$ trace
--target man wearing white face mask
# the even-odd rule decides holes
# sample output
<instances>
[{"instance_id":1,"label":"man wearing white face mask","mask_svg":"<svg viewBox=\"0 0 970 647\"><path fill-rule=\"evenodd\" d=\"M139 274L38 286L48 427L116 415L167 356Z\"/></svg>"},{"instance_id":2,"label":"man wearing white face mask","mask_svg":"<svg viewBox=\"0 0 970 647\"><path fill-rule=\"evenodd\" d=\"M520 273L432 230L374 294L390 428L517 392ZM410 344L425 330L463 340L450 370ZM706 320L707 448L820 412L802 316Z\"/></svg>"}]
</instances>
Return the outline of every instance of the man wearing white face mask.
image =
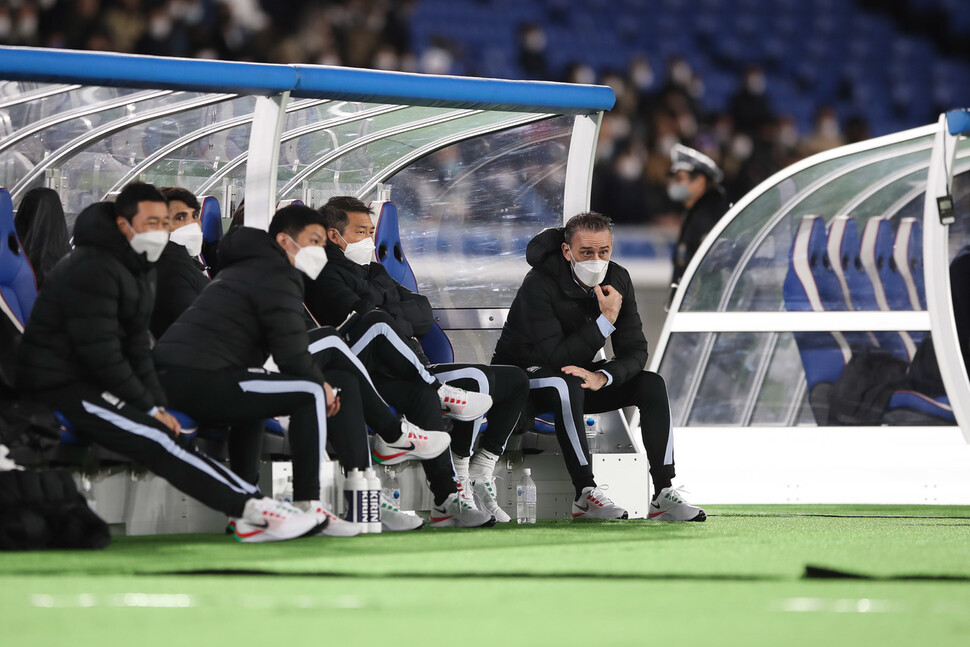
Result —
<instances>
[{"instance_id":1,"label":"man wearing white face mask","mask_svg":"<svg viewBox=\"0 0 970 647\"><path fill-rule=\"evenodd\" d=\"M296 506L331 517L324 534L354 534L360 530L340 524L320 503L320 469L329 439L345 468L365 468L371 465L365 423L386 443L395 447L393 462L437 457L448 449L447 434L424 431L393 414L378 395L358 360L332 329L320 328L307 332L304 307L304 276L316 279L326 262L324 228L316 211L301 205L292 205L275 212L268 231L244 226L229 231L220 243L221 272L188 309L168 329L153 351L160 378L173 405L205 425L229 425L229 465L249 482L257 481L262 428L267 417L289 415L288 436L293 464L293 493ZM272 373L262 369L270 354L281 372Z\"/></svg>"},{"instance_id":2,"label":"man wearing white face mask","mask_svg":"<svg viewBox=\"0 0 970 647\"><path fill-rule=\"evenodd\" d=\"M424 466L438 508L446 509L450 494L460 494L467 504L494 515L498 522L508 522L511 518L498 506L493 472L528 398L528 379L519 367L466 363L430 364L416 338L426 335L434 324L429 299L406 288L393 279L374 255L375 226L368 206L352 196L334 196L320 211L327 227L329 264L307 290L307 308L324 323L334 323L371 373L383 398L425 429L446 429L441 413L455 420L451 429L453 462L426 462ZM483 422L480 416L488 410L488 425L482 436L479 452L472 453ZM377 329L391 335L383 350L373 348L380 340ZM453 403L456 398L468 403L460 412ZM475 398L484 404L476 411L472 405ZM432 512L432 519L448 515Z\"/></svg>"},{"instance_id":3,"label":"man wearing white face mask","mask_svg":"<svg viewBox=\"0 0 970 647\"><path fill-rule=\"evenodd\" d=\"M257 489L203 453L181 444L179 423L164 409L167 400L152 363L148 325L154 293L152 266L168 240L166 199L151 184L133 183L122 190L115 205L105 201L89 206L79 215L74 232L76 248L51 271L33 309L18 353L17 386L23 395L56 409L69 421L80 438L101 445L142 465L201 502L236 519L237 527L251 529L236 538L247 542L295 539L328 523L324 518L300 512L287 505L263 498Z\"/></svg>"},{"instance_id":4,"label":"man wearing white face mask","mask_svg":"<svg viewBox=\"0 0 970 647\"><path fill-rule=\"evenodd\" d=\"M527 260L532 267L515 297L491 362L513 364L525 368L530 378L530 397L538 412L553 411L558 440L576 492L572 510L573 518L627 518L627 511L614 504L597 485L593 475L583 421L584 413L599 413L637 405L641 416L641 430L656 494L651 502L649 519L669 521L704 521L704 510L687 504L671 484L674 473L672 430L665 383L659 374L644 371L648 353L629 273L610 259L613 247L612 222L606 217L592 211L572 217L563 228L546 229L531 240L527 248ZM607 361L594 359L609 337L615 356Z\"/></svg>"},{"instance_id":5,"label":"man wearing white face mask","mask_svg":"<svg viewBox=\"0 0 970 647\"><path fill-rule=\"evenodd\" d=\"M157 285L155 304L150 329L156 339L160 338L172 323L187 309L210 282L206 269L200 261L203 239L200 221L200 205L195 196L185 188L165 187L160 190L168 201L169 223L169 241L156 265Z\"/></svg>"}]
</instances>

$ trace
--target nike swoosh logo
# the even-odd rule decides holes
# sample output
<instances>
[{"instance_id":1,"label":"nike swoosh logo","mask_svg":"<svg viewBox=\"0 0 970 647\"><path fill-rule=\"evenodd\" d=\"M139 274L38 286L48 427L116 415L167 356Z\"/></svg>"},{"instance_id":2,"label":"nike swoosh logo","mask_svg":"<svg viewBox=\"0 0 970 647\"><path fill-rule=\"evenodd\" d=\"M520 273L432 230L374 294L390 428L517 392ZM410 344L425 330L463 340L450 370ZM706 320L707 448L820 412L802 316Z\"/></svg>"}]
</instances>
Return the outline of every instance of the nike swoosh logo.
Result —
<instances>
[{"instance_id":1,"label":"nike swoosh logo","mask_svg":"<svg viewBox=\"0 0 970 647\"><path fill-rule=\"evenodd\" d=\"M406 448L399 452L385 455L380 453L374 449L372 452L373 459L379 462L385 462L394 458L399 457L405 455L416 448L412 442L410 448Z\"/></svg>"},{"instance_id":2,"label":"nike swoosh logo","mask_svg":"<svg viewBox=\"0 0 970 647\"><path fill-rule=\"evenodd\" d=\"M429 520L431 523L435 523L447 520L453 518L451 517L453 516L449 515L447 516L437 517L433 516L429 516Z\"/></svg>"},{"instance_id":3,"label":"nike swoosh logo","mask_svg":"<svg viewBox=\"0 0 970 647\"><path fill-rule=\"evenodd\" d=\"M264 520L261 524L250 524L256 529L250 532L239 532L238 526L234 527L234 531L237 537L242 539L251 537L260 534L264 531L269 528L269 522Z\"/></svg>"},{"instance_id":4,"label":"nike swoosh logo","mask_svg":"<svg viewBox=\"0 0 970 647\"><path fill-rule=\"evenodd\" d=\"M589 510L589 505L588 503L583 506L578 505L580 504L575 504L577 508L585 512Z\"/></svg>"},{"instance_id":5,"label":"nike swoosh logo","mask_svg":"<svg viewBox=\"0 0 970 647\"><path fill-rule=\"evenodd\" d=\"M661 511L653 513L649 513L649 518L654 518L659 516L665 513L666 512L665 510L661 510Z\"/></svg>"},{"instance_id":6,"label":"nike swoosh logo","mask_svg":"<svg viewBox=\"0 0 970 647\"><path fill-rule=\"evenodd\" d=\"M415 450L416 446L413 442L411 442L409 447L404 447L389 445L388 446L393 449L399 449L405 451L410 451Z\"/></svg>"}]
</instances>

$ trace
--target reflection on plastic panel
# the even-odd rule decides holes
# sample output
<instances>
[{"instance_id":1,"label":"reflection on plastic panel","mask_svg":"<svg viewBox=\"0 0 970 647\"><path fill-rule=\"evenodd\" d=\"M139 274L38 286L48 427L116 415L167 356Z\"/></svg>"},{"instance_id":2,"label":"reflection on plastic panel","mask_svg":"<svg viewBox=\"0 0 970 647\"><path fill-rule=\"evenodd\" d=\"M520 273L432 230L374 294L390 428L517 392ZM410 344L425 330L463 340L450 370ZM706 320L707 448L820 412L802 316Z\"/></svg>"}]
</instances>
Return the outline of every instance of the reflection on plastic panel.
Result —
<instances>
[{"instance_id":1,"label":"reflection on plastic panel","mask_svg":"<svg viewBox=\"0 0 970 647\"><path fill-rule=\"evenodd\" d=\"M560 117L453 144L421 159L389 179L401 219L401 234L405 252L416 275L420 289L436 307L508 307L529 267L524 258L527 242L543 228L561 225L566 161L572 118Z\"/></svg>"}]
</instances>

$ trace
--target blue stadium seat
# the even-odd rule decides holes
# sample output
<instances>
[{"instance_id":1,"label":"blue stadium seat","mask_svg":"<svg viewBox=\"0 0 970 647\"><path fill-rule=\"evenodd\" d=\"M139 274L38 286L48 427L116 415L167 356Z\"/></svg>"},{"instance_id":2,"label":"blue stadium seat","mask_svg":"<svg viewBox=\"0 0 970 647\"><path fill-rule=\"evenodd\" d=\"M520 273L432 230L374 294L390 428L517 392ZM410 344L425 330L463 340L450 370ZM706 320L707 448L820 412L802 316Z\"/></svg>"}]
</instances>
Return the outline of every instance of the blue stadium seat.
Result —
<instances>
[{"instance_id":1,"label":"blue stadium seat","mask_svg":"<svg viewBox=\"0 0 970 647\"><path fill-rule=\"evenodd\" d=\"M223 234L223 229L221 209L218 199L213 196L205 196L200 199L201 206L200 211L200 223L203 233L203 237L206 242L211 243L218 242L221 238Z\"/></svg>"},{"instance_id":2,"label":"blue stadium seat","mask_svg":"<svg viewBox=\"0 0 970 647\"><path fill-rule=\"evenodd\" d=\"M829 277L815 269L827 262L826 256L826 236L824 220L818 216L805 216L800 223L793 242L789 257L789 267L783 286L784 303L788 311L825 311L816 277L821 276L826 283L835 283L835 289L841 291L834 273ZM851 357L851 347L841 332L793 333L801 358L809 390L822 383L836 382ZM827 286L826 291L831 294L833 287Z\"/></svg>"},{"instance_id":3,"label":"blue stadium seat","mask_svg":"<svg viewBox=\"0 0 970 647\"><path fill-rule=\"evenodd\" d=\"M389 275L406 288L414 292L418 292L415 275L408 262L401 243L397 206L392 201L372 203L371 207L377 214L375 237L377 257L387 270ZM454 348L445 333L436 322L431 331L419 340L426 356L432 363L449 363L454 361Z\"/></svg>"},{"instance_id":4,"label":"blue stadium seat","mask_svg":"<svg viewBox=\"0 0 970 647\"><path fill-rule=\"evenodd\" d=\"M916 310L926 310L926 304L924 274L923 270L922 227L920 222L916 218L908 217L901 219L898 225L894 244L893 253L895 264L903 281L911 309Z\"/></svg>"},{"instance_id":5,"label":"blue stadium seat","mask_svg":"<svg viewBox=\"0 0 970 647\"><path fill-rule=\"evenodd\" d=\"M891 222L884 218L870 218L864 227L860 247L860 261L871 284L877 309L882 311L897 310L912 310L904 281L896 267L896 262L893 256L893 243L894 239ZM907 331L878 335L880 345L898 358L908 363L912 361L916 351L917 343Z\"/></svg>"},{"instance_id":6,"label":"blue stadium seat","mask_svg":"<svg viewBox=\"0 0 970 647\"><path fill-rule=\"evenodd\" d=\"M16 234L11 197L7 190L0 188L0 307L22 333L36 298L37 288L33 271L29 261Z\"/></svg>"}]
</instances>

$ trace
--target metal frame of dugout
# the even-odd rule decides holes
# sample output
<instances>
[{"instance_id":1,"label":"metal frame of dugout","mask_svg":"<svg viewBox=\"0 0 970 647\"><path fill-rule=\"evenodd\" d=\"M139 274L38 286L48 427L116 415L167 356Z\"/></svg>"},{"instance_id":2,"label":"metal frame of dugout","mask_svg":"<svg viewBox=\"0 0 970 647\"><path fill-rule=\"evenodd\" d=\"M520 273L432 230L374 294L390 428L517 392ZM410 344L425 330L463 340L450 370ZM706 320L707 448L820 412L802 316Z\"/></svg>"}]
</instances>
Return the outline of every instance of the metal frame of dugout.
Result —
<instances>
[{"instance_id":1,"label":"metal frame of dugout","mask_svg":"<svg viewBox=\"0 0 970 647\"><path fill-rule=\"evenodd\" d=\"M15 206L29 189L46 185L59 191L70 223L87 204L114 196L127 182L139 179L161 185L176 185L220 199L224 218L245 198L245 224L265 228L278 201L298 199L317 207L333 194L352 194L366 201L395 200L401 215L402 238L422 292L428 296L456 348L457 361L486 361L517 287L528 268L524 260L525 244L532 235L588 208L595 146L602 115L616 100L610 87L436 76L307 65L270 65L0 46L0 184L10 190ZM90 475L102 515L131 533L180 532L221 528L223 521L152 477L115 472ZM645 516L648 497L647 465L636 425L619 411L603 420L605 453L594 457L598 479L613 486L610 494L634 516ZM568 515L571 489L560 457L551 452L531 456L511 449L501 465L503 506L509 509L522 464L532 466L538 485L540 518ZM430 507L422 476L411 467L400 474L414 509ZM322 469L337 489L341 477L332 464Z\"/></svg>"}]
</instances>

